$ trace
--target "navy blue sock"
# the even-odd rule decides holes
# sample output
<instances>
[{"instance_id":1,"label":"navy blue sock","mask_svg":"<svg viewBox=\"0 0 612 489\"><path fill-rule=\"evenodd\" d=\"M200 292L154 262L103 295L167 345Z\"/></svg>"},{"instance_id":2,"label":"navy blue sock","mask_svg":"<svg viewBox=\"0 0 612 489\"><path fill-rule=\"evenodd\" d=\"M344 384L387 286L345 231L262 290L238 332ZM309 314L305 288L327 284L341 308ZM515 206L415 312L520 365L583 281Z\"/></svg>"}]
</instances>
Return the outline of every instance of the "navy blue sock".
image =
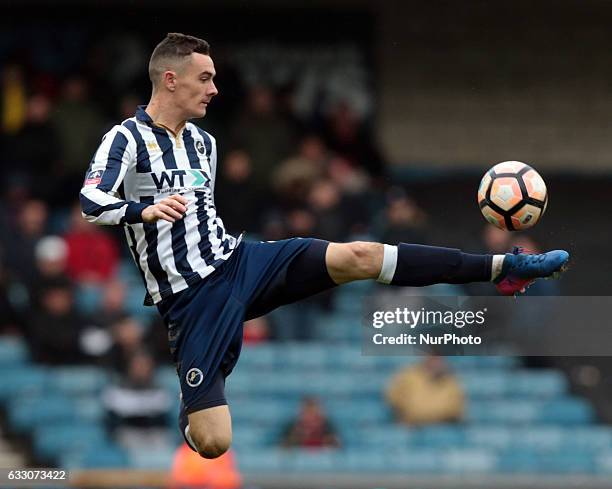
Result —
<instances>
[{"instance_id":1,"label":"navy blue sock","mask_svg":"<svg viewBox=\"0 0 612 489\"><path fill-rule=\"evenodd\" d=\"M439 283L445 283L458 284L481 281L491 281L492 255L484 255L463 253L458 249L411 244L400 243L398 247L397 266L390 284L404 286L424 286Z\"/></svg>"}]
</instances>

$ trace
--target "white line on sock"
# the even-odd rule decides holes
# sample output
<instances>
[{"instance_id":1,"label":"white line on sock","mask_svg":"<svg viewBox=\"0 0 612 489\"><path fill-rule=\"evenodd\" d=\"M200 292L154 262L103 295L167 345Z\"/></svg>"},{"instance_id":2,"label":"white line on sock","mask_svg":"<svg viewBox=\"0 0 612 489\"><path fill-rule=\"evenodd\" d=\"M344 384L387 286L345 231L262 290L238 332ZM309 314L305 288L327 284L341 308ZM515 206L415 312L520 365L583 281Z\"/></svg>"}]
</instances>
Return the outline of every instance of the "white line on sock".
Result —
<instances>
[{"instance_id":1,"label":"white line on sock","mask_svg":"<svg viewBox=\"0 0 612 489\"><path fill-rule=\"evenodd\" d=\"M382 283L387 284L391 283L395 273L397 265L398 255L398 247L386 244L384 244L384 248L383 261L380 273L377 279L378 282Z\"/></svg>"}]
</instances>

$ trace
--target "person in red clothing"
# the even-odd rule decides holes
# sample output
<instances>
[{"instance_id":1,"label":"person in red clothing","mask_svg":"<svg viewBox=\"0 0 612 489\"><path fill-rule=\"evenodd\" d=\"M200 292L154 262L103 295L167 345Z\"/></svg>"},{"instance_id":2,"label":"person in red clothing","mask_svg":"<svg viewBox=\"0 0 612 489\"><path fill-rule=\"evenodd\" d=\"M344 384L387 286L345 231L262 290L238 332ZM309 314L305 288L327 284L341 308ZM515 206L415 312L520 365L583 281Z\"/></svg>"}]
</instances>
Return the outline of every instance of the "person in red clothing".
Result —
<instances>
[{"instance_id":1,"label":"person in red clothing","mask_svg":"<svg viewBox=\"0 0 612 489\"><path fill-rule=\"evenodd\" d=\"M96 226L84 220L81 214L80 205L76 204L72 209L70 219L70 226L64 238L68 246L67 272L71 279L80 284L88 283L99 284L112 278L115 274L119 260L119 252L117 242L113 238Z\"/></svg>"},{"instance_id":2,"label":"person in red clothing","mask_svg":"<svg viewBox=\"0 0 612 489\"><path fill-rule=\"evenodd\" d=\"M184 443L176 451L171 472L169 489L192 489L196 488L217 489L239 489L242 485L242 480L238 470L234 454L231 450L215 459L206 459L202 458Z\"/></svg>"},{"instance_id":3,"label":"person in red clothing","mask_svg":"<svg viewBox=\"0 0 612 489\"><path fill-rule=\"evenodd\" d=\"M296 418L290 423L285 431L282 443L283 447L322 448L332 448L340 446L340 442L333 426L324 412L322 406L316 398L310 397L305 397L302 402L300 411Z\"/></svg>"}]
</instances>

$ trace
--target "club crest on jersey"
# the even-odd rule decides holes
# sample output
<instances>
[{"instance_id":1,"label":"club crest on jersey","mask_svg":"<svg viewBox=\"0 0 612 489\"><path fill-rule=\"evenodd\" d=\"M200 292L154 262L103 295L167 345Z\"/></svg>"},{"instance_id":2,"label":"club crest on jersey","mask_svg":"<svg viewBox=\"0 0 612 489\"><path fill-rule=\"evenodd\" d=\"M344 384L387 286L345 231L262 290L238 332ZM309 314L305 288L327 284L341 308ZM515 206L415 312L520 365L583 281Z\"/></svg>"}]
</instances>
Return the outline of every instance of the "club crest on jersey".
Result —
<instances>
[{"instance_id":1,"label":"club crest on jersey","mask_svg":"<svg viewBox=\"0 0 612 489\"><path fill-rule=\"evenodd\" d=\"M203 145L202 141L196 141L195 146L197 150L200 154L204 154L205 152L204 143Z\"/></svg>"},{"instance_id":2,"label":"club crest on jersey","mask_svg":"<svg viewBox=\"0 0 612 489\"><path fill-rule=\"evenodd\" d=\"M189 187L203 187L208 183L208 178L206 174L203 170L193 169L187 170L178 170L164 171L150 174L157 189L160 190L165 187L169 187L171 188L178 187L182 188Z\"/></svg>"},{"instance_id":3,"label":"club crest on jersey","mask_svg":"<svg viewBox=\"0 0 612 489\"><path fill-rule=\"evenodd\" d=\"M102 170L95 170L97 171L92 171L88 173L84 182L84 186L93 185L98 185L101 181L104 171Z\"/></svg>"},{"instance_id":4,"label":"club crest on jersey","mask_svg":"<svg viewBox=\"0 0 612 489\"><path fill-rule=\"evenodd\" d=\"M191 387L195 387L199 386L202 382L204 377L202 371L197 368L192 368L187 372L186 377L186 383Z\"/></svg>"}]
</instances>

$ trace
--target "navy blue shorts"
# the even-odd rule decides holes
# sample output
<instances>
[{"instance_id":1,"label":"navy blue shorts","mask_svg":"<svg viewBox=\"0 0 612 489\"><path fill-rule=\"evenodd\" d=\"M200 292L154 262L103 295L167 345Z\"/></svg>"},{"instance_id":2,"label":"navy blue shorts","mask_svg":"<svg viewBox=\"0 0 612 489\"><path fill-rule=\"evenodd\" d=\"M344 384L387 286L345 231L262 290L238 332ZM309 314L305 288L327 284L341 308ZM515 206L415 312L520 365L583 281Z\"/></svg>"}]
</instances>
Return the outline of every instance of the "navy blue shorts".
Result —
<instances>
[{"instance_id":1,"label":"navy blue shorts","mask_svg":"<svg viewBox=\"0 0 612 489\"><path fill-rule=\"evenodd\" d=\"M232 371L238 359L242 345L243 322L265 314L282 305L294 302L330 288L336 285L329 276L325 262L325 254L329 242L310 238L293 238L286 240L271 242L242 242L227 261L208 277L158 304L158 308L168 329L169 347L180 381L184 412L189 413L227 403L224 394L225 379Z\"/></svg>"}]
</instances>

